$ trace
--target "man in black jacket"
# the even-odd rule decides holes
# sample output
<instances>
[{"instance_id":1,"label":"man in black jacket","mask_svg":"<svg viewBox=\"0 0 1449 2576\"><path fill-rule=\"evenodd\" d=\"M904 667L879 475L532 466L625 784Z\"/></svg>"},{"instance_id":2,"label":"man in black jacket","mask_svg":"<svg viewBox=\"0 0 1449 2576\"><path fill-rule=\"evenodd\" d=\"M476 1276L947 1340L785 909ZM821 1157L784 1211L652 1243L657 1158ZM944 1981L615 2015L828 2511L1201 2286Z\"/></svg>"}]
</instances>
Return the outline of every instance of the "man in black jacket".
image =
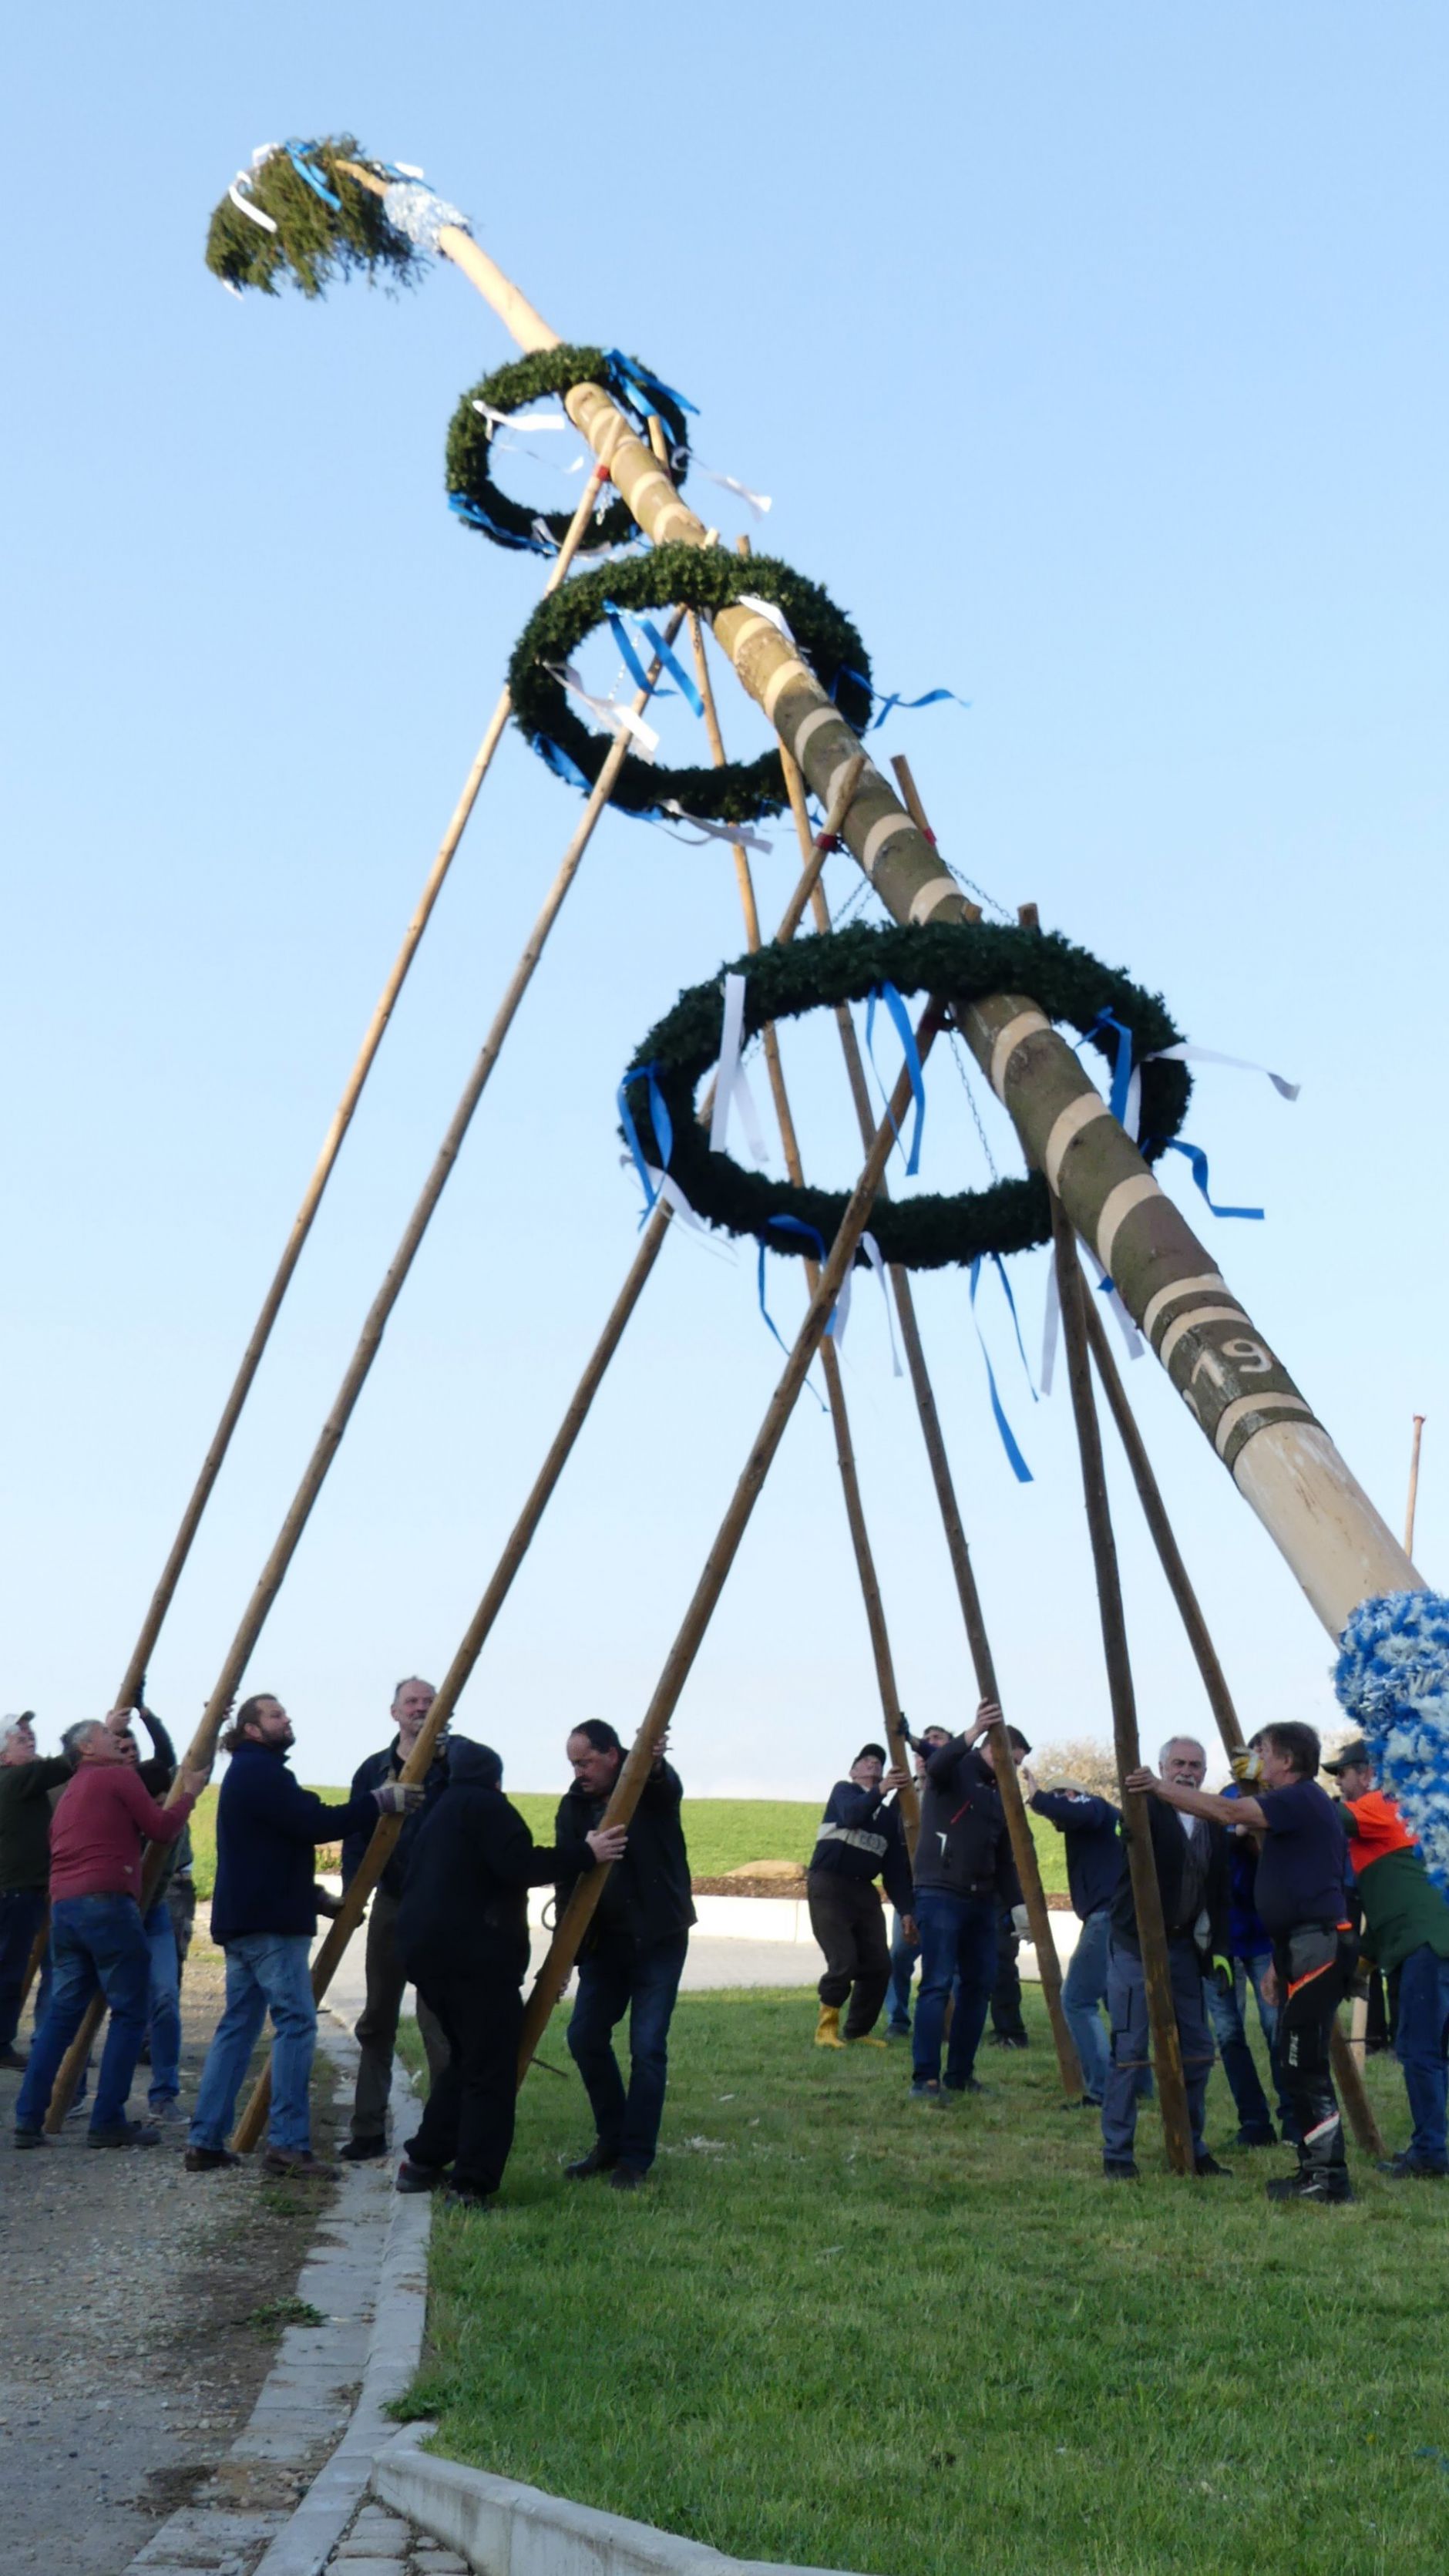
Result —
<instances>
[{"instance_id":1,"label":"man in black jacket","mask_svg":"<svg viewBox=\"0 0 1449 2576\"><path fill-rule=\"evenodd\" d=\"M387 2115L398 2020L407 1979L397 1939L397 1917L412 1852L424 1818L449 1784L447 1738L437 1748L423 1787L423 1809L406 1820L373 1895L367 1919L364 2010L354 2029L360 2052L349 2139L340 2152L345 2161L360 2161L381 2157L387 2150ZM390 1711L396 1731L392 1743L368 1758L356 1771L351 1786L353 1797L397 1779L415 1745L436 1694L433 1684L411 1675L398 1683ZM433 2085L449 2062L449 2043L428 2004L419 1996L417 2018ZM342 1844L341 1870L344 1892L363 1860L375 1819L349 1832Z\"/></svg>"},{"instance_id":2,"label":"man in black jacket","mask_svg":"<svg viewBox=\"0 0 1449 2576\"><path fill-rule=\"evenodd\" d=\"M26 2059L15 2046L27 1969L34 1941L46 1913L49 1866L50 1791L67 1785L74 1766L68 1752L46 1757L37 1755L33 1711L0 1719L0 2069L24 2072Z\"/></svg>"},{"instance_id":3,"label":"man in black jacket","mask_svg":"<svg viewBox=\"0 0 1449 2576\"><path fill-rule=\"evenodd\" d=\"M1226 1951L1229 1901L1229 1849L1223 1825L1152 1802L1147 1811L1161 1900L1196 2170L1202 2178L1225 2176L1225 2170L1206 2151L1204 2137L1205 2100L1215 2047L1204 2004L1203 1981ZM1138 2100L1151 2068L1152 2051L1143 1966L1127 1855L1124 1848L1117 1890L1112 1902L1107 1997L1111 2027L1110 2058L1101 2113L1104 2176L1113 2180L1135 2180L1139 2174L1133 2155ZM1206 1767L1205 1749L1196 1740L1178 1736L1165 1743L1159 1756L1164 1782L1191 1792L1200 1790ZM1147 1786L1154 1774L1132 1774L1127 1786Z\"/></svg>"},{"instance_id":4,"label":"man in black jacket","mask_svg":"<svg viewBox=\"0 0 1449 2576\"><path fill-rule=\"evenodd\" d=\"M680 1815L682 1785L660 1747L631 1823L624 1858L611 1870L581 1954L578 1996L568 2029L568 2043L594 2110L596 2137L588 2154L564 2169L576 2181L607 2171L614 2189L637 2189L654 2161L666 2087L668 2032L695 1915ZM566 1750L575 1778L557 1813L558 1901L561 1912L579 1875L595 1864L590 1835L599 1824L625 1757L620 1739L608 1723L589 1719L569 1734ZM630 2081L626 2092L611 2041L626 2010L630 2015Z\"/></svg>"},{"instance_id":5,"label":"man in black jacket","mask_svg":"<svg viewBox=\"0 0 1449 2576\"><path fill-rule=\"evenodd\" d=\"M914 1915L922 1945L922 1975L914 2026L912 2094L939 2102L942 2093L941 2052L946 2003L958 1978L944 2087L951 2092L981 2091L973 2070L996 1974L998 1914L1021 1901L1002 1803L994 1781L995 1754L987 1731L1002 1713L994 1702L982 1701L972 1728L931 1752L927 1760L914 1872ZM1019 1764L1030 1748L1018 1729L1006 1729L1014 1760Z\"/></svg>"},{"instance_id":6,"label":"man in black jacket","mask_svg":"<svg viewBox=\"0 0 1449 2576\"><path fill-rule=\"evenodd\" d=\"M1074 1779L1062 1779L1044 1791L1025 1773L1029 1807L1063 1833L1070 1897L1081 1928L1062 1986L1062 2006L1078 2052L1086 2104L1100 2109L1109 2063L1108 2030L1100 2011L1106 1994L1111 1907L1120 1879L1123 1855L1118 1808Z\"/></svg>"},{"instance_id":7,"label":"man in black jacket","mask_svg":"<svg viewBox=\"0 0 1449 2576\"><path fill-rule=\"evenodd\" d=\"M492 1748L455 1738L450 1745L448 1792L418 1822L394 1930L400 1963L443 2032L448 2057L432 2084L420 2126L407 2145L396 2188L407 2193L433 2189L451 2164L450 2203L471 2208L488 2208L500 2185L514 2135L518 2052L523 2019L522 1982L529 1960L526 1889L553 1880L559 1858L554 1848L537 1849L525 1820L502 1794L502 1763ZM621 1858L626 1838L622 1827L585 1837L594 1864Z\"/></svg>"},{"instance_id":8,"label":"man in black jacket","mask_svg":"<svg viewBox=\"0 0 1449 2576\"><path fill-rule=\"evenodd\" d=\"M877 2022L890 1978L891 1963L876 1880L880 1879L909 1936L913 1937L911 1869L894 1793L907 1784L904 1771L886 1771L886 1749L872 1742L862 1748L846 1781L838 1781L831 1790L806 1878L811 1927L827 1962L818 1989L820 2007L814 2044L831 2048L866 2041ZM839 2017L848 1997L850 2004L842 2037Z\"/></svg>"}]
</instances>

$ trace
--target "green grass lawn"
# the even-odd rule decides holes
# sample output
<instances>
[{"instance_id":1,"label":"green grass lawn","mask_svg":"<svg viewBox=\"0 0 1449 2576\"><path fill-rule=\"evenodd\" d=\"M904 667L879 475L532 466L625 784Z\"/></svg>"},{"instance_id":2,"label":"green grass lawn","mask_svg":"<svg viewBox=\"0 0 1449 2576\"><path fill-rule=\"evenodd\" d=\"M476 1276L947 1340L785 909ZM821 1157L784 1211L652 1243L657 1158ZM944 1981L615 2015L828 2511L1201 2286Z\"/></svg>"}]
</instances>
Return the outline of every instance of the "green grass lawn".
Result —
<instances>
[{"instance_id":1,"label":"green grass lawn","mask_svg":"<svg viewBox=\"0 0 1449 2576\"><path fill-rule=\"evenodd\" d=\"M428 2351L408 2411L437 2416L442 2453L754 2558L911 2576L1437 2576L1449 2562L1449 2188L1387 2184L1354 2158L1357 2207L1269 2210L1261 2186L1289 2157L1228 2150L1235 2121L1220 2071L1210 2093L1209 2141L1236 2169L1228 2183L1177 2183L1161 2171L1160 2130L1145 2107L1140 2185L1106 2186L1091 2117L1060 2110L1043 2013L1028 1992L1029 2054L982 2053L990 2095L940 2111L907 2099L905 2053L815 2051L813 1997L684 1997L678 2007L661 2156L648 2192L629 2198L561 2181L560 2162L586 2147L592 2129L557 2015L543 2052L569 2076L530 2075L502 2203L490 2217L436 2213ZM1398 2072L1373 2060L1369 2080L1392 2145L1408 2136Z\"/></svg>"}]
</instances>

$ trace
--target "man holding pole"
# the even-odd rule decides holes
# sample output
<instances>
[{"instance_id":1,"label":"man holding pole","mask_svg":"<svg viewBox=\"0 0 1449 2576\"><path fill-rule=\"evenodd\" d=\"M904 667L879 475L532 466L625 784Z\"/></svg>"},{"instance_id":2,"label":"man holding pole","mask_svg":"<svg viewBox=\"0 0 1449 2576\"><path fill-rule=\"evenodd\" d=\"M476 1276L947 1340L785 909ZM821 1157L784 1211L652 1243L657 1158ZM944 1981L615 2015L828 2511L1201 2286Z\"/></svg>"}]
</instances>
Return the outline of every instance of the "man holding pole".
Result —
<instances>
[{"instance_id":1,"label":"man holding pole","mask_svg":"<svg viewBox=\"0 0 1449 2576\"><path fill-rule=\"evenodd\" d=\"M0 1719L0 2070L24 2072L27 2060L15 2047L28 1964L46 1910L49 1867L50 1791L69 1782L73 1764L66 1753L44 1758L37 1755L33 1711Z\"/></svg>"},{"instance_id":2,"label":"man holding pole","mask_svg":"<svg viewBox=\"0 0 1449 2576\"><path fill-rule=\"evenodd\" d=\"M640 2188L654 2161L666 2090L668 2033L695 1915L681 1817L682 1788L661 1740L628 1830L627 1848L610 1870L579 1963L579 1988L567 2040L593 2109L596 2133L592 2148L564 2171L575 2182L605 2173L618 2191ZM566 1750L575 1777L557 1812L558 1910L561 1916L577 1879L599 1864L593 1840L623 1763L623 1747L615 1730L603 1720L587 1720L569 1734ZM627 2011L630 2016L630 2079L626 2090L612 2046L612 2033Z\"/></svg>"},{"instance_id":3,"label":"man holding pole","mask_svg":"<svg viewBox=\"0 0 1449 2576\"><path fill-rule=\"evenodd\" d=\"M1349 1854L1363 1915L1362 1947L1380 1971L1399 1974L1399 2004L1395 2047L1403 2073L1413 2125L1409 2147L1379 2166L1394 2179L1442 2179L1449 2175L1446 2109L1449 2093L1449 1904L1427 1876L1423 1854L1394 1801L1376 1788L1368 1746L1357 1737L1323 1768L1338 1779L1350 1833Z\"/></svg>"},{"instance_id":4,"label":"man holding pole","mask_svg":"<svg viewBox=\"0 0 1449 2576\"><path fill-rule=\"evenodd\" d=\"M831 2048L865 2042L873 2031L889 1984L891 1965L877 1880L881 1880L905 1931L913 1932L911 1868L894 1793L907 1783L904 1771L887 1770L885 1748L873 1742L863 1747L845 1781L838 1781L830 1792L806 1879L811 1928L827 1962L818 1987L820 2005L814 2044ZM843 2035L839 2016L850 2001Z\"/></svg>"},{"instance_id":5,"label":"man holding pole","mask_svg":"<svg viewBox=\"0 0 1449 2576\"><path fill-rule=\"evenodd\" d=\"M240 2087L264 2020L270 2011L274 2031L269 2137L263 2165L270 2174L306 2181L333 2179L337 2169L321 2164L311 2150L309 2083L315 2044L316 2015L308 1958L316 1927L315 1846L375 1822L379 1813L407 1814L422 1803L423 1790L390 1780L332 1807L294 1780L286 1759L295 1735L286 1710L273 1694L247 1698L220 1745L232 1758L218 1801L216 1882L212 1908L212 1936L226 1954L226 2005L206 2059L191 2124L185 2167L193 2173L218 2170L240 2161L225 2145Z\"/></svg>"},{"instance_id":6,"label":"man holding pole","mask_svg":"<svg viewBox=\"0 0 1449 2576\"><path fill-rule=\"evenodd\" d=\"M366 1996L363 2013L355 2028L360 2054L349 2140L340 2151L345 2162L366 2161L386 2154L388 2105L398 2020L407 1978L397 1937L397 1920L407 1869L424 1816L420 1813L406 1820L373 1896L367 1920L365 1959ZM412 1675L399 1682L390 1708L396 1732L391 1744L369 1758L357 1770L350 1785L354 1799L396 1778L414 1748L436 1694L433 1684ZM449 2060L449 2042L435 2014L419 1993L417 2019L427 2057L430 2083L436 2085ZM341 1870L345 1892L363 1858L376 1818L370 1814L342 1840ZM430 1809L449 1783L446 1735L438 1747L423 1786L423 1811Z\"/></svg>"},{"instance_id":7,"label":"man holding pole","mask_svg":"<svg viewBox=\"0 0 1449 2576\"><path fill-rule=\"evenodd\" d=\"M1183 1811L1177 1818L1157 1804L1147 1809L1161 1902L1196 2174L1202 2178L1225 2178L1227 2171L1205 2150L1205 2103L1215 2046L1204 2007L1203 1980L1216 1959L1225 1957L1229 1891L1229 1855L1224 1820L1238 1821L1225 1802L1200 1796L1206 1753L1196 1739L1175 1737L1161 1750L1162 1779L1147 1770L1130 1773L1125 1790L1143 1789ZM1112 2039L1101 2116L1104 2176L1115 2181L1138 2179L1134 2153L1137 2104L1151 2068L1151 2046L1145 1973L1130 1873L1123 1865L1112 1905L1107 1994Z\"/></svg>"},{"instance_id":8,"label":"man holding pole","mask_svg":"<svg viewBox=\"0 0 1449 2576\"><path fill-rule=\"evenodd\" d=\"M1073 1778L1058 1778L1049 1789L1039 1788L1029 1772L1023 1774L1029 1807L1056 1828L1064 1838L1069 1894L1081 1927L1062 1987L1062 2003L1082 2068L1084 2105L1101 2108L1110 2060L1108 2029L1100 2014L1107 1987L1112 1902L1123 1870L1120 1810Z\"/></svg>"},{"instance_id":9,"label":"man holding pole","mask_svg":"<svg viewBox=\"0 0 1449 2576\"><path fill-rule=\"evenodd\" d=\"M926 1759L921 1821L914 1866L914 1916L922 1944L922 1976L914 2027L912 2095L940 2102L942 2095L941 2053L947 2003L958 1980L944 2082L945 2092L981 2092L974 2068L996 1974L998 1913L1022 1902L1003 1807L995 1782L995 1755L988 1729L1002 1718L998 1704L982 1701L972 1728L931 1751ZM1014 1761L1019 1765L1031 1748L1018 1729L1006 1729Z\"/></svg>"}]
</instances>

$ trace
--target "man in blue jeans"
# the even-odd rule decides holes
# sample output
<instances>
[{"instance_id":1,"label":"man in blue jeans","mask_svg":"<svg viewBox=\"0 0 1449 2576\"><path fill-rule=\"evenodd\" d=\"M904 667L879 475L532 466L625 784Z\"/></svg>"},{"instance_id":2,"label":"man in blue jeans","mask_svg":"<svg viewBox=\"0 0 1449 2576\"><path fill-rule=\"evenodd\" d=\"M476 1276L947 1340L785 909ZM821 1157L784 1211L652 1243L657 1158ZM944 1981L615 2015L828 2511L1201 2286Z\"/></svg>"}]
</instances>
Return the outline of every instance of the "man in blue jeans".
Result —
<instances>
[{"instance_id":1,"label":"man in blue jeans","mask_svg":"<svg viewBox=\"0 0 1449 2576\"><path fill-rule=\"evenodd\" d=\"M1109 2030L1101 2011L1106 1995L1111 1921L1110 1910L1123 1864L1119 1809L1075 1779L1063 1779L1042 1791L1027 1772L1024 1776L1028 1805L1062 1832L1065 1843L1069 1891L1081 1928L1062 1986L1062 2004L1081 2062L1085 2105L1100 2108L1110 2062Z\"/></svg>"},{"instance_id":2,"label":"man in blue jeans","mask_svg":"<svg viewBox=\"0 0 1449 2576\"><path fill-rule=\"evenodd\" d=\"M244 1701L221 1744L232 1759L218 1799L216 1880L212 1908L212 1936L226 1955L226 2006L209 2050L193 2113L185 2162L191 2173L222 2169L240 2161L225 2144L253 2049L269 2012L274 2032L266 2172L306 2181L334 2179L337 2169L320 2163L311 2150L309 2087L317 2021L310 1976L310 1949L316 1926L315 1849L384 1814L407 1814L422 1802L423 1790L394 1780L354 1796L344 1805L329 1806L295 1780L286 1760L295 1735L287 1712L274 1695L259 1694Z\"/></svg>"},{"instance_id":3,"label":"man in blue jeans","mask_svg":"<svg viewBox=\"0 0 1449 2576\"><path fill-rule=\"evenodd\" d=\"M887 2029L890 2037L909 2038L911 2031L911 1994L914 1972L921 1954L919 1937L908 1937L904 1920L915 1921L896 1912L890 1950L891 1975L887 1999ZM929 1725L913 1743L913 1758L918 1791L924 1787L926 1760L930 1751L949 1744L951 1739L949 1729Z\"/></svg>"},{"instance_id":4,"label":"man in blue jeans","mask_svg":"<svg viewBox=\"0 0 1449 2576\"><path fill-rule=\"evenodd\" d=\"M1277 2042L1279 2013L1264 1994L1273 1964L1273 1945L1254 1904L1259 1845L1247 1834L1236 1834L1230 1841L1228 1972L1216 1971L1203 1980L1208 2015L1240 2123L1234 2144L1246 2151L1276 2143L1272 2117L1245 2028L1247 1991L1250 1983L1269 2058L1283 2142L1298 2144L1298 2127L1284 2088ZM1240 1799L1240 1791L1231 1782L1221 1793L1229 1803Z\"/></svg>"},{"instance_id":5,"label":"man in blue jeans","mask_svg":"<svg viewBox=\"0 0 1449 2576\"><path fill-rule=\"evenodd\" d=\"M1361 1947L1379 1969L1400 1974L1395 2048L1404 2077L1412 2123L1410 2145L1378 2168L1396 2180L1449 2178L1449 2141L1446 2137L1446 2107L1449 2103L1449 1903L1428 1876L1419 1843L1393 1800L1375 1788L1369 1748L1356 1738L1323 1768L1338 1779L1350 1836L1348 1850L1363 1915Z\"/></svg>"},{"instance_id":6,"label":"man in blue jeans","mask_svg":"<svg viewBox=\"0 0 1449 2576\"><path fill-rule=\"evenodd\" d=\"M974 2069L996 1973L998 1915L1002 1908L1020 1905L1021 1893L1012 1860L1004 1810L995 1783L995 1753L987 1730L1002 1717L996 1702L982 1701L972 1728L927 1754L921 1819L914 1865L914 1917L921 1941L922 1973L913 2040L912 2096L939 2103L943 2095L941 2056L946 2008L955 1981L959 1981L948 2044L944 2092L982 2092ZM1006 1729L1013 1759L1019 1764L1030 1748L1017 1729Z\"/></svg>"},{"instance_id":7,"label":"man in blue jeans","mask_svg":"<svg viewBox=\"0 0 1449 2576\"><path fill-rule=\"evenodd\" d=\"M624 1854L610 1867L580 1960L578 1996L568 2029L568 2044L589 2098L597 2133L592 2148L564 2170L574 2182L605 2174L614 2190L640 2188L655 2159L666 2089L668 2032L695 1917L681 1817L682 1786L661 1745L631 1822ZM603 1720L586 1720L569 1734L566 1753L575 1777L556 1814L559 1912L579 1877L597 1864L588 1837L597 1832L625 1756L617 1732ZM626 2090L612 2045L612 2034L627 2011L629 2018L630 2079Z\"/></svg>"}]
</instances>

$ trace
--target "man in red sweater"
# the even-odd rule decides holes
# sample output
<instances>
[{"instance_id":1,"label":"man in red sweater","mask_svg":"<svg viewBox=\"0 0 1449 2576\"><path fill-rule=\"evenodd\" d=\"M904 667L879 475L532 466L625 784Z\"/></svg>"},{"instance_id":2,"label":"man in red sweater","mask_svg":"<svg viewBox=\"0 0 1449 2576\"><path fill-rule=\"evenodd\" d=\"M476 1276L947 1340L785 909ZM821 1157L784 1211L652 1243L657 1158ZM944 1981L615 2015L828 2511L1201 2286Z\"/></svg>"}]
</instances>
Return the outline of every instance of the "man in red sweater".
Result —
<instances>
[{"instance_id":1,"label":"man in red sweater","mask_svg":"<svg viewBox=\"0 0 1449 2576\"><path fill-rule=\"evenodd\" d=\"M22 2149L45 2144L43 2125L57 2071L98 1988L111 2010L87 2144L94 2147L149 2146L159 2142L160 2131L127 2119L128 2096L147 2025L151 1957L138 1906L145 1841L168 1843L178 1837L209 1774L182 1767L176 1800L158 1807L138 1778L126 1740L132 1712L118 1709L79 1736L77 1770L60 1797L51 1826L52 1981L49 2008L34 2043L15 2109L15 2144Z\"/></svg>"}]
</instances>

